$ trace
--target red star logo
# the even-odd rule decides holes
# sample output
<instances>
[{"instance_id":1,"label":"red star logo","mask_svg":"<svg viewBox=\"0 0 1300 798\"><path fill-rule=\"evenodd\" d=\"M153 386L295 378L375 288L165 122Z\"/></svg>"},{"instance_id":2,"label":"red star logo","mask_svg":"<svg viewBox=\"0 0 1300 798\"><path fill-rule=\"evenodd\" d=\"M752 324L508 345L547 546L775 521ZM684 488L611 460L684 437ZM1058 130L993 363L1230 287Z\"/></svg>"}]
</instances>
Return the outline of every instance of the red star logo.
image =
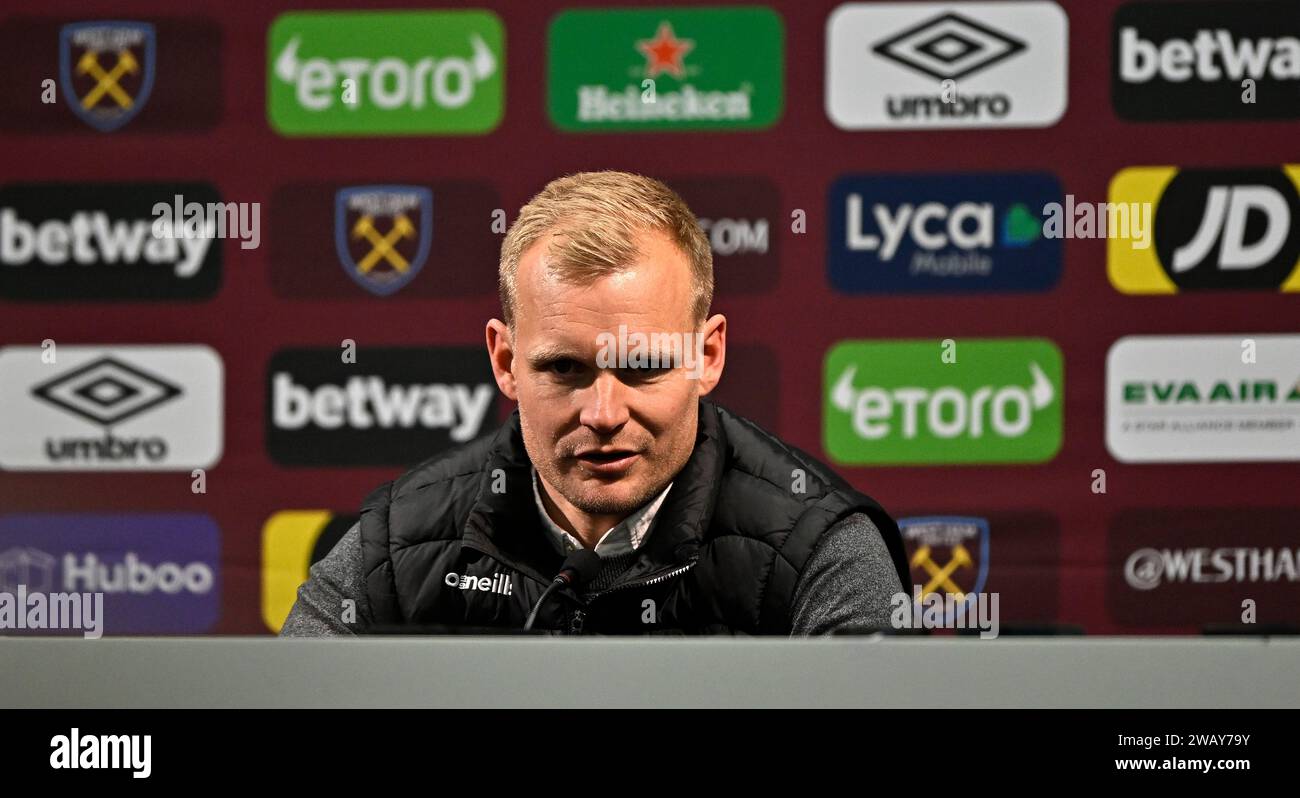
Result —
<instances>
[{"instance_id":1,"label":"red star logo","mask_svg":"<svg viewBox=\"0 0 1300 798\"><path fill-rule=\"evenodd\" d=\"M654 38L649 40L637 40L636 48L647 58L646 77L653 77L665 71L678 79L685 77L685 69L682 61L685 55L695 48L694 40L676 38L670 22L662 21Z\"/></svg>"}]
</instances>

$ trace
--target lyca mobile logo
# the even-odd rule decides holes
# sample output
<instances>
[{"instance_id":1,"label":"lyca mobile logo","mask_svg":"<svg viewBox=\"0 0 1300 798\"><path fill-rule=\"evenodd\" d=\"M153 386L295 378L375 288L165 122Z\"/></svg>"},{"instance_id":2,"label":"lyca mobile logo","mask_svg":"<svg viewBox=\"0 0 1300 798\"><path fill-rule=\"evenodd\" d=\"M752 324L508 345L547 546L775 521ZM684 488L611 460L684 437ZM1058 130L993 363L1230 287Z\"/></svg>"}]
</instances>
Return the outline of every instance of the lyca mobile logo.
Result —
<instances>
[{"instance_id":1,"label":"lyca mobile logo","mask_svg":"<svg viewBox=\"0 0 1300 798\"><path fill-rule=\"evenodd\" d=\"M831 459L843 464L940 464L1046 462L1056 455L1062 440L1063 365L1060 350L1047 339L963 339L956 341L844 341L829 350L824 369L823 441Z\"/></svg>"},{"instance_id":2,"label":"lyca mobile logo","mask_svg":"<svg viewBox=\"0 0 1300 798\"><path fill-rule=\"evenodd\" d=\"M699 9L569 10L558 14L550 26L548 50L548 105L554 125L568 131L707 129L751 129L771 126L780 116L783 105L783 24L775 11L761 6Z\"/></svg>"},{"instance_id":3,"label":"lyca mobile logo","mask_svg":"<svg viewBox=\"0 0 1300 798\"><path fill-rule=\"evenodd\" d=\"M223 370L217 354L205 346L133 346L93 347L58 345L50 347L9 347L0 350L0 464L5 468L39 470L185 470L210 467L220 458L222 443Z\"/></svg>"},{"instance_id":4,"label":"lyca mobile logo","mask_svg":"<svg viewBox=\"0 0 1300 798\"><path fill-rule=\"evenodd\" d=\"M827 22L826 113L837 126L847 129L958 127L1037 127L1055 124L1066 108L1067 19L1060 6L1050 2L1006 3L861 3L840 5Z\"/></svg>"},{"instance_id":5,"label":"lyca mobile logo","mask_svg":"<svg viewBox=\"0 0 1300 798\"><path fill-rule=\"evenodd\" d=\"M1058 180L1047 174L844 176L830 187L827 262L830 282L844 292L910 292L1041 291L1050 289L1060 279L1062 242L1044 236L1039 210L1062 196Z\"/></svg>"},{"instance_id":6,"label":"lyca mobile logo","mask_svg":"<svg viewBox=\"0 0 1300 798\"><path fill-rule=\"evenodd\" d=\"M277 131L285 135L372 134L482 134L498 125L504 110L504 30L498 17L488 10L459 11L367 12L292 12L279 16L270 29L268 49L268 117Z\"/></svg>"},{"instance_id":7,"label":"lyca mobile logo","mask_svg":"<svg viewBox=\"0 0 1300 798\"><path fill-rule=\"evenodd\" d=\"M1110 201L1155 204L1153 249L1134 249L1126 238L1112 238L1108 246L1108 273L1112 284L1123 293L1144 294L1200 290L1265 290L1300 291L1300 165L1268 169L1179 169L1172 167L1139 167L1122 170L1110 183Z\"/></svg>"},{"instance_id":8,"label":"lyca mobile logo","mask_svg":"<svg viewBox=\"0 0 1300 798\"><path fill-rule=\"evenodd\" d=\"M1112 40L1112 100L1118 116L1136 121L1210 119L1296 119L1300 114L1300 21L1294 2L1237 2L1143 2L1126 4L1115 13Z\"/></svg>"}]
</instances>

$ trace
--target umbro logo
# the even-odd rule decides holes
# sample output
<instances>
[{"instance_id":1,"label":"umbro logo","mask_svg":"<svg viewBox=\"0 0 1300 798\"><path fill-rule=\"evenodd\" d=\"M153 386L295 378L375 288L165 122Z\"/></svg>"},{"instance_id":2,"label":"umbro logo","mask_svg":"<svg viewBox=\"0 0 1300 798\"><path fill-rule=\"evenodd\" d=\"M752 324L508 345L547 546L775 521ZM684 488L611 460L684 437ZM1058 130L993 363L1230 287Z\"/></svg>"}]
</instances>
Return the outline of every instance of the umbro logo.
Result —
<instances>
[{"instance_id":1,"label":"umbro logo","mask_svg":"<svg viewBox=\"0 0 1300 798\"><path fill-rule=\"evenodd\" d=\"M444 578L445 585L463 590L474 590L499 594L507 596L512 595L513 585L511 575L503 573L497 573L490 577L476 577L449 572Z\"/></svg>"},{"instance_id":2,"label":"umbro logo","mask_svg":"<svg viewBox=\"0 0 1300 798\"><path fill-rule=\"evenodd\" d=\"M940 80L961 78L980 71L1015 55L1027 47L1025 42L957 14L946 13L904 31L875 45L873 52L899 64Z\"/></svg>"},{"instance_id":3,"label":"umbro logo","mask_svg":"<svg viewBox=\"0 0 1300 798\"><path fill-rule=\"evenodd\" d=\"M95 423L107 426L121 422L179 396L182 392L181 388L112 357L102 357L80 368L34 387L31 393L42 400Z\"/></svg>"}]
</instances>

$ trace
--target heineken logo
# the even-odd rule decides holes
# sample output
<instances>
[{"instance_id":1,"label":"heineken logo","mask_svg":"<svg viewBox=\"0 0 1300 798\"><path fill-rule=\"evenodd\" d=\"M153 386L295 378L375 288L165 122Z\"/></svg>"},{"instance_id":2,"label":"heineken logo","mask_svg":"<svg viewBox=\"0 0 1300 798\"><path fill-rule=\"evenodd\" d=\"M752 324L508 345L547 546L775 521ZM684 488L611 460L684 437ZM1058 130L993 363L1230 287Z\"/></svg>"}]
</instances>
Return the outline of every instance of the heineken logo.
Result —
<instances>
[{"instance_id":1,"label":"heineken logo","mask_svg":"<svg viewBox=\"0 0 1300 798\"><path fill-rule=\"evenodd\" d=\"M766 127L776 121L782 108L783 31L779 16L769 8L744 7L723 9L571 10L559 14L551 25L548 84L550 115L557 126L566 130L594 130L752 128Z\"/></svg>"}]
</instances>

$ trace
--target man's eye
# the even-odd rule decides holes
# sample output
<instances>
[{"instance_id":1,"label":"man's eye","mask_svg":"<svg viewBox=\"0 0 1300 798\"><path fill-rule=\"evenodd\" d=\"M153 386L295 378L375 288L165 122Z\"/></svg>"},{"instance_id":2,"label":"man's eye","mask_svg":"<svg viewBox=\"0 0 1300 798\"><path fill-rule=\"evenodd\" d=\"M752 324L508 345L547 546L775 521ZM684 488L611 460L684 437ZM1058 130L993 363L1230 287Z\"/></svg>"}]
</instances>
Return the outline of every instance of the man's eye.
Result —
<instances>
[{"instance_id":1,"label":"man's eye","mask_svg":"<svg viewBox=\"0 0 1300 798\"><path fill-rule=\"evenodd\" d=\"M629 367L620 370L624 379L641 380L652 379L666 374L672 370L672 365L650 367L652 366Z\"/></svg>"},{"instance_id":2,"label":"man's eye","mask_svg":"<svg viewBox=\"0 0 1300 798\"><path fill-rule=\"evenodd\" d=\"M569 376L575 374L578 369L578 365L575 361L567 359L562 359L551 362L548 366L548 369L559 376Z\"/></svg>"}]
</instances>

